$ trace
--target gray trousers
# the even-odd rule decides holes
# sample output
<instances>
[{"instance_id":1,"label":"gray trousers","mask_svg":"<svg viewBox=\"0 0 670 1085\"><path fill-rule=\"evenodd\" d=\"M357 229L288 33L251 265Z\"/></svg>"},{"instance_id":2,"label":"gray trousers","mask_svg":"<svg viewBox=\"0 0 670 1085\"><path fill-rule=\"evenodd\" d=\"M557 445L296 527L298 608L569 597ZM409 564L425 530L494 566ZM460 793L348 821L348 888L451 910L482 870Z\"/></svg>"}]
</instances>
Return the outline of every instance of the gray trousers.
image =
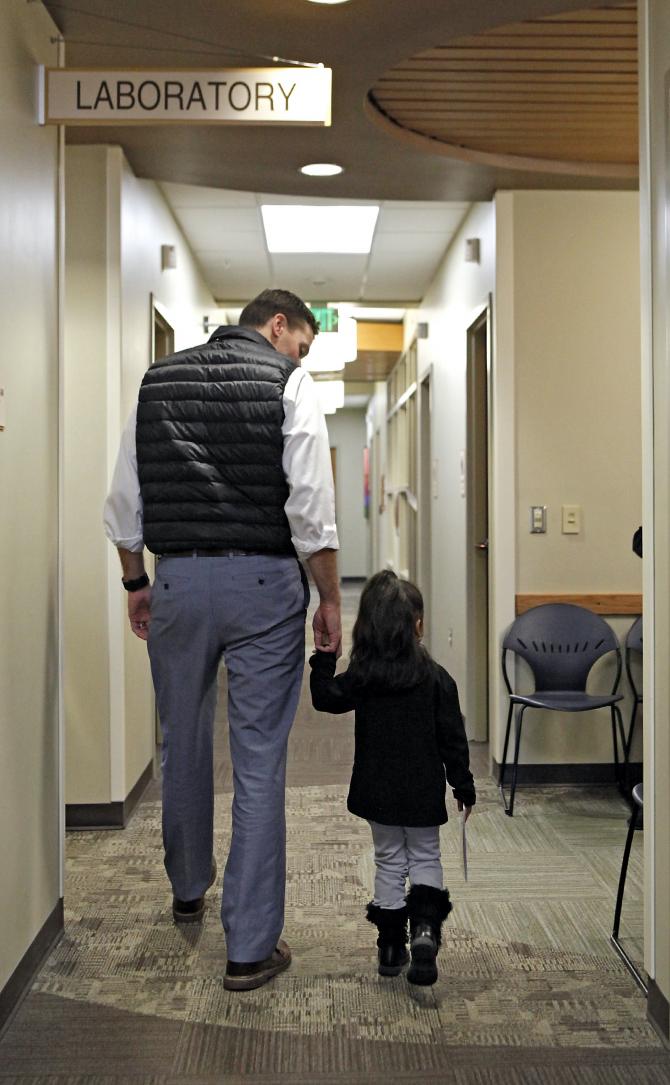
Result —
<instances>
[{"instance_id":1,"label":"gray trousers","mask_svg":"<svg viewBox=\"0 0 670 1085\"><path fill-rule=\"evenodd\" d=\"M443 873L440 858L439 826L416 827L391 826L370 821L374 847L376 871L373 903L381 908L393 910L404 907L407 877L412 885L420 884L432 886L439 889L443 889Z\"/></svg>"},{"instance_id":2,"label":"gray trousers","mask_svg":"<svg viewBox=\"0 0 670 1085\"><path fill-rule=\"evenodd\" d=\"M208 887L213 847L213 730L217 691L217 673L222 656L227 667L229 738L234 781L231 841L224 875L221 916L226 935L228 959L241 962L261 960L272 953L283 928L285 884L285 777L287 742L299 699L305 652L305 614L309 594L295 558L259 555L226 556L160 559L152 594L150 632L148 646L162 732L163 837L166 869L176 897L187 901L201 896Z\"/></svg>"}]
</instances>

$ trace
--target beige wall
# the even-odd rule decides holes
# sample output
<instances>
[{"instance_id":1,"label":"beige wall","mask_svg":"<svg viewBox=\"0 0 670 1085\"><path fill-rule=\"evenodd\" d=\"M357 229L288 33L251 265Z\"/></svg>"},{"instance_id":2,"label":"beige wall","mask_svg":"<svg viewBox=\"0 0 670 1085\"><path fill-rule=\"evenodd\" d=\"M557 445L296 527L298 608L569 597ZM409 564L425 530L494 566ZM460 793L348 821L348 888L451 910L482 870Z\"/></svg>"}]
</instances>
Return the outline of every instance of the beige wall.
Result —
<instances>
[{"instance_id":1,"label":"beige wall","mask_svg":"<svg viewBox=\"0 0 670 1085\"><path fill-rule=\"evenodd\" d=\"M366 442L365 412L361 409L344 409L326 416L330 445L337 450L336 463L336 512L340 549L338 560L340 576L358 578L368 576L368 541L369 525L364 515L363 454Z\"/></svg>"},{"instance_id":2,"label":"beige wall","mask_svg":"<svg viewBox=\"0 0 670 1085\"><path fill-rule=\"evenodd\" d=\"M20 0L8 0L0 6L0 135L3 163L0 173L0 317L3 337L0 365L0 387L5 389L6 430L0 433L0 571L0 912L3 921L0 942L0 986L1 990L58 902L60 891L58 612L57 561L58 533L58 131L36 125L36 64L57 64L56 50L49 39L57 32L40 3L28 6Z\"/></svg>"},{"instance_id":3,"label":"beige wall","mask_svg":"<svg viewBox=\"0 0 670 1085\"><path fill-rule=\"evenodd\" d=\"M639 289L639 215L637 194L606 192L517 192L500 195L496 201L499 263L496 314L499 365L514 368L515 500L510 485L508 509L515 514L515 580L517 592L640 592L641 563L631 550L631 537L641 518L640 334ZM608 713L597 720L583 716L526 718L521 759L527 763L611 761L612 754ZM561 533L561 505L581 505L583 529L578 536ZM529 505L547 505L547 534L529 534ZM633 619L613 618L610 623L621 638Z\"/></svg>"},{"instance_id":4,"label":"beige wall","mask_svg":"<svg viewBox=\"0 0 670 1085\"><path fill-rule=\"evenodd\" d=\"M67 748L66 796L69 803L123 802L153 757L155 728L152 690L145 645L129 633L117 554L102 534L102 507L116 457L120 435L151 357L152 299L174 329L176 350L203 340L202 316L214 308L213 300L156 183L136 179L118 147L92 146L67 148L67 258L65 522L66 706ZM176 246L177 269L161 271L160 244ZM87 592L88 613L81 617L82 584Z\"/></svg>"},{"instance_id":5,"label":"beige wall","mask_svg":"<svg viewBox=\"0 0 670 1085\"><path fill-rule=\"evenodd\" d=\"M642 565L631 549L632 534L641 521L640 312L639 295L639 214L637 193L597 192L518 192L513 195L513 243L514 252L517 469L517 591L522 592L640 592ZM578 535L561 534L561 507L565 503L582 507L582 532ZM548 529L545 535L529 534L529 505L548 505Z\"/></svg>"},{"instance_id":6,"label":"beige wall","mask_svg":"<svg viewBox=\"0 0 670 1085\"><path fill-rule=\"evenodd\" d=\"M494 287L495 265L495 220L493 204L479 204L472 207L452 243L421 305L413 314L413 321L428 323L428 338L418 340L419 380L431 370L431 412L433 477L432 512L432 590L428 605L430 628L430 650L454 677L458 685L463 712L468 718L467 681L466 515L465 500L461 492L461 458L466 446L466 393L467 329L486 306ZM464 263L465 238L480 238L481 263Z\"/></svg>"},{"instance_id":7,"label":"beige wall","mask_svg":"<svg viewBox=\"0 0 670 1085\"><path fill-rule=\"evenodd\" d=\"M115 233L108 228L108 207L116 188L113 156L106 147L68 147L66 155L66 269L65 298L64 449L64 633L65 645L64 690L66 727L66 800L71 803L106 803L111 801L110 754L110 730L111 718L105 586L107 579L107 553L101 541L100 504L107 483L107 457L100 452L108 427L108 370L119 371L118 337L107 336L107 325L117 320L117 307L113 301L118 269L111 267L109 250Z\"/></svg>"}]
</instances>

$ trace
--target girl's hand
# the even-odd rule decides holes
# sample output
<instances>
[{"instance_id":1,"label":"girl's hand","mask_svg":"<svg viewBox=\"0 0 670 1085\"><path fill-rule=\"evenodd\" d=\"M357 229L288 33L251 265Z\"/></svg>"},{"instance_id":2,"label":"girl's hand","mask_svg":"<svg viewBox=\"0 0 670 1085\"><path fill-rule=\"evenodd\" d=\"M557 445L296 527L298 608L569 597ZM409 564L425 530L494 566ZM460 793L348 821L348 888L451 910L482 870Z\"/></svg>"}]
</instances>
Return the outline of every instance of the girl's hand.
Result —
<instances>
[{"instance_id":1,"label":"girl's hand","mask_svg":"<svg viewBox=\"0 0 670 1085\"><path fill-rule=\"evenodd\" d=\"M467 821L472 811L472 806L465 806L461 800L457 800L457 807L459 812L465 811L464 820Z\"/></svg>"}]
</instances>

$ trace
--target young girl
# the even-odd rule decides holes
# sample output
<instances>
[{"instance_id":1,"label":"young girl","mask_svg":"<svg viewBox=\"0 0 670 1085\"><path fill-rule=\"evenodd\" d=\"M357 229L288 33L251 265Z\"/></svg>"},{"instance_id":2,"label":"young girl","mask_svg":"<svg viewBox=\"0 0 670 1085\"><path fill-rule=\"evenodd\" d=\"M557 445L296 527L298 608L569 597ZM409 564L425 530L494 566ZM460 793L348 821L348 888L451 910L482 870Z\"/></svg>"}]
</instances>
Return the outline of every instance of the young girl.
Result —
<instances>
[{"instance_id":1,"label":"young girl","mask_svg":"<svg viewBox=\"0 0 670 1085\"><path fill-rule=\"evenodd\" d=\"M355 710L355 757L347 805L350 812L369 821L374 844L376 871L374 897L367 907L367 919L378 927L378 970L381 975L398 975L407 963L407 919L411 937L411 964L407 978L412 984L431 985L437 980L436 958L441 939L441 926L451 909L440 860L439 826L447 821L445 798L445 772L459 807L468 817L475 800L474 782L469 767L469 752L455 683L446 671L432 659L421 643L423 628L423 601L419 589L388 570L375 574L364 586L352 638L353 643L348 670L335 678L336 661L332 653L317 652L310 658L312 703L316 709L336 714ZM410 889L406 896L406 880L409 875Z\"/></svg>"}]
</instances>

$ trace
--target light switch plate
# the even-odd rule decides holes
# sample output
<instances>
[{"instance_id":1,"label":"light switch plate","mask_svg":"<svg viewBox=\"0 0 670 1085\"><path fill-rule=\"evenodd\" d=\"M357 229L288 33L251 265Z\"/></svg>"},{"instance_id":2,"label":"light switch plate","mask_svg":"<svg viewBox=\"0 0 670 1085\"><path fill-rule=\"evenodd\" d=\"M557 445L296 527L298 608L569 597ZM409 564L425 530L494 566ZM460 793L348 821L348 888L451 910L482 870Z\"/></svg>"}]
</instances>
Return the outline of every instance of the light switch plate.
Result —
<instances>
[{"instance_id":1,"label":"light switch plate","mask_svg":"<svg viewBox=\"0 0 670 1085\"><path fill-rule=\"evenodd\" d=\"M547 507L543 505L530 506L530 533L546 533L546 517Z\"/></svg>"},{"instance_id":2,"label":"light switch plate","mask_svg":"<svg viewBox=\"0 0 670 1085\"><path fill-rule=\"evenodd\" d=\"M562 533L567 534L579 534L581 531L581 506L577 505L562 505Z\"/></svg>"}]
</instances>

